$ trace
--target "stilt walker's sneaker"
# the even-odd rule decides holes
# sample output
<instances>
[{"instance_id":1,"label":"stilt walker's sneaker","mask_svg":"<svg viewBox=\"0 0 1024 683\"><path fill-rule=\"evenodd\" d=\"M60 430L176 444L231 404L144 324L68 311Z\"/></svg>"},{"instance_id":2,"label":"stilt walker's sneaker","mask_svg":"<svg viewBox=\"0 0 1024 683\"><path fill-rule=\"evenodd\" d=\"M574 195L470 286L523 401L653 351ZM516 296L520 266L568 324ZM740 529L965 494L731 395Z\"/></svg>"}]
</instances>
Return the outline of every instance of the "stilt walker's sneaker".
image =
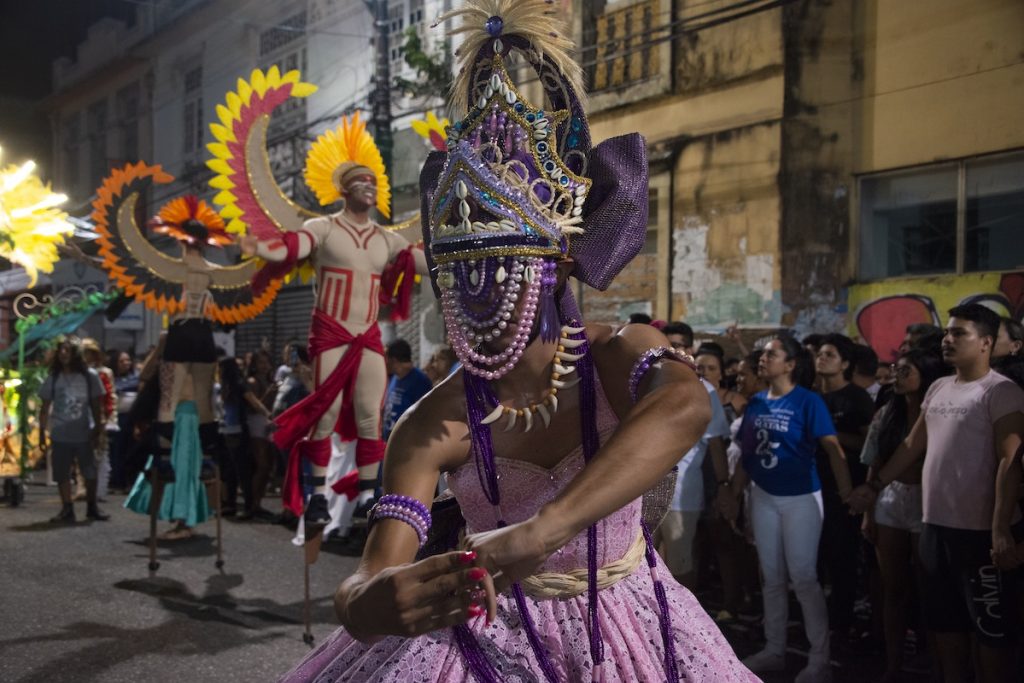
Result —
<instances>
[{"instance_id":1,"label":"stilt walker's sneaker","mask_svg":"<svg viewBox=\"0 0 1024 683\"><path fill-rule=\"evenodd\" d=\"M357 505L353 513L353 518L368 519L369 512L376 503L376 499L370 499Z\"/></svg>"},{"instance_id":2,"label":"stilt walker's sneaker","mask_svg":"<svg viewBox=\"0 0 1024 683\"><path fill-rule=\"evenodd\" d=\"M61 512L49 520L52 523L58 523L71 524L77 522L72 504L63 505Z\"/></svg>"},{"instance_id":3,"label":"stilt walker's sneaker","mask_svg":"<svg viewBox=\"0 0 1024 683\"><path fill-rule=\"evenodd\" d=\"M331 519L326 498L323 494L313 494L309 499L305 507L303 518L307 530L313 527L320 528L324 527L330 523Z\"/></svg>"},{"instance_id":4,"label":"stilt walker's sneaker","mask_svg":"<svg viewBox=\"0 0 1024 683\"><path fill-rule=\"evenodd\" d=\"M93 504L88 507L86 515L87 518L94 521L105 521L109 520L110 516L100 511L97 505Z\"/></svg>"},{"instance_id":5,"label":"stilt walker's sneaker","mask_svg":"<svg viewBox=\"0 0 1024 683\"><path fill-rule=\"evenodd\" d=\"M772 672L783 671L785 668L785 659L784 655L775 654L766 650L762 650L742 660L742 664L748 668L752 673Z\"/></svg>"},{"instance_id":6,"label":"stilt walker's sneaker","mask_svg":"<svg viewBox=\"0 0 1024 683\"><path fill-rule=\"evenodd\" d=\"M817 664L809 664L802 670L797 675L794 680L794 683L832 683L833 678L831 668L827 662Z\"/></svg>"}]
</instances>

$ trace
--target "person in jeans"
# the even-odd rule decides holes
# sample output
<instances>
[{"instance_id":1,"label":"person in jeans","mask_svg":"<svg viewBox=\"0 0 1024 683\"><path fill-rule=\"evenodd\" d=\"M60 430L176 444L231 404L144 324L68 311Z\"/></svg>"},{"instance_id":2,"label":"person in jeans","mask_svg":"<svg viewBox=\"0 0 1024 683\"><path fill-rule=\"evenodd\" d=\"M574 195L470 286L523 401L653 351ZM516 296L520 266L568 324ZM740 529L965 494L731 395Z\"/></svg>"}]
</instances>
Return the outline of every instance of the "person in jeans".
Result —
<instances>
[{"instance_id":1,"label":"person in jeans","mask_svg":"<svg viewBox=\"0 0 1024 683\"><path fill-rule=\"evenodd\" d=\"M875 479L856 489L850 505L860 511L874 504L876 495L924 456L922 479L923 521L919 553L924 572L923 599L926 621L936 636L938 658L944 682L969 680L973 650L977 652L974 679L979 683L1011 681L1016 679L1017 620L1013 595L1015 574L1003 571L1014 544L1012 524L1021 518L1016 506L1021 464L1017 458L1024 426L1024 393L1013 381L991 370L990 359L1000 326L998 315L982 305L970 304L952 308L942 345L943 359L955 368L955 375L935 380L924 399L919 417L911 431Z\"/></svg>"},{"instance_id":2,"label":"person in jeans","mask_svg":"<svg viewBox=\"0 0 1024 683\"><path fill-rule=\"evenodd\" d=\"M758 583L756 552L748 538L750 530L748 508L745 504L745 494L741 494L739 500L733 500L738 507L737 513L731 513L726 503L731 495L718 495L715 500L715 513L709 521L709 528L723 589L723 608L714 619L720 623L732 621L744 605L756 591ZM736 379L736 390L745 400L744 408L753 396L767 388L765 381L757 374L762 351L755 351L746 355L738 365ZM742 451L738 436L742 421L742 414L730 424L730 441L726 450L728 477L732 478L742 456Z\"/></svg>"},{"instance_id":3,"label":"person in jeans","mask_svg":"<svg viewBox=\"0 0 1024 683\"><path fill-rule=\"evenodd\" d=\"M276 459L276 450L270 439L270 422L274 400L277 394L277 386L274 382L274 370L270 355L266 350L260 349L253 353L247 380L247 392L257 398L255 402L247 402L247 428L253 464L252 473L252 515L259 519L270 520L274 519L275 515L262 507L262 501L267 492L268 485L274 470Z\"/></svg>"},{"instance_id":4,"label":"person in jeans","mask_svg":"<svg viewBox=\"0 0 1024 683\"><path fill-rule=\"evenodd\" d=\"M97 521L104 521L110 518L97 507L97 472L94 452L103 431L102 411L103 387L96 372L86 366L77 340L66 339L60 343L54 355L49 374L38 392L42 403L39 418L39 443L44 450L49 443L54 479L57 483L62 505L61 512L50 520L55 523L73 523L75 519L70 478L71 465L75 461L86 485L87 518Z\"/></svg>"},{"instance_id":5,"label":"person in jeans","mask_svg":"<svg viewBox=\"0 0 1024 683\"><path fill-rule=\"evenodd\" d=\"M851 489L848 467L829 412L821 397L807 388L815 381L811 354L793 338L780 335L767 345L759 363L759 373L769 384L768 390L755 395L747 406L739 432L743 456L733 478L731 494L738 499L749 478L754 484L751 496L751 518L763 579L766 647L742 662L755 673L784 670L788 613L788 582L792 583L803 612L805 630L810 646L808 664L795 679L797 683L830 681L828 616L824 593L817 576L818 547L823 523L823 504L815 454L819 446L827 452L836 478L840 497L845 500Z\"/></svg>"},{"instance_id":6,"label":"person in jeans","mask_svg":"<svg viewBox=\"0 0 1024 683\"><path fill-rule=\"evenodd\" d=\"M706 456L710 451L717 480L728 485L728 467L723 439L729 436L729 424L714 385L702 378L702 384L709 394L712 413L711 421L701 438L679 461L673 496L669 508L656 534L658 550L676 581L691 590L696 588L697 568L695 557L697 529L701 514L705 506L705 489L702 468ZM712 496L720 494L717 488Z\"/></svg>"},{"instance_id":7,"label":"person in jeans","mask_svg":"<svg viewBox=\"0 0 1024 683\"><path fill-rule=\"evenodd\" d=\"M402 339L396 339L387 346L385 356L386 367L390 377L384 401L382 431L383 439L387 441L396 424L403 414L432 389L433 383L427 375L413 364L411 347L408 342Z\"/></svg>"},{"instance_id":8,"label":"person in jeans","mask_svg":"<svg viewBox=\"0 0 1024 683\"><path fill-rule=\"evenodd\" d=\"M908 622L909 600L915 591L915 575L920 575L920 564L917 560L922 523L921 465L911 467L882 491L873 509L865 511L862 528L864 535L875 547L883 590L883 626L886 655L886 669L883 682L900 680ZM924 397L934 381L949 373L939 354L915 349L903 353L894 365L894 398L879 411L870 428L861 455L861 463L869 467L868 478L873 479L905 438L920 415Z\"/></svg>"},{"instance_id":9,"label":"person in jeans","mask_svg":"<svg viewBox=\"0 0 1024 683\"><path fill-rule=\"evenodd\" d=\"M857 589L858 571L865 564L860 531L861 519L851 515L843 502L828 454L823 448L818 448L817 458L824 506L823 532L819 551L820 567L832 586L828 599L830 628L842 639L848 638L854 622L853 615ZM866 482L867 468L861 464L859 456L875 411L873 399L866 390L852 381L856 356L854 343L843 334L828 334L822 339L815 361L819 390L832 419L838 440L848 458L846 464L848 478L854 486Z\"/></svg>"},{"instance_id":10,"label":"person in jeans","mask_svg":"<svg viewBox=\"0 0 1024 683\"><path fill-rule=\"evenodd\" d=\"M126 351L116 352L112 365L114 370L114 383L117 399L116 411L118 431L111 438L109 459L111 468L109 489L123 494L127 493L131 481L128 463L128 459L135 442L131 417L131 410L140 389L140 378L131 355Z\"/></svg>"}]
</instances>

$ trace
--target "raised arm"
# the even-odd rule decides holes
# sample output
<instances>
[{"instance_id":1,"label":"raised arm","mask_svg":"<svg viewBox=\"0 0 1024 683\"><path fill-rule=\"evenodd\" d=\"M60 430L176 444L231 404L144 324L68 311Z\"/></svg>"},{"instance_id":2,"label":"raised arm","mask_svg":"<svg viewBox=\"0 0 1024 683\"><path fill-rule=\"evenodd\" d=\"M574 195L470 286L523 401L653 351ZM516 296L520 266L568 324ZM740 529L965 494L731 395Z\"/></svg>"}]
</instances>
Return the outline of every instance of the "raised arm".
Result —
<instances>
[{"instance_id":1,"label":"raised arm","mask_svg":"<svg viewBox=\"0 0 1024 683\"><path fill-rule=\"evenodd\" d=\"M638 498L651 488L678 462L679 453L689 450L704 433L711 417L710 397L693 370L679 362L664 361L655 365L640 384L639 400L631 409L627 381L634 363L649 347L670 346L666 338L649 325L628 326L618 335L608 340L592 339L592 348L605 392L621 420L615 432L583 470L550 502L524 523L474 535L467 539L468 546L477 552L483 565L495 572L495 582L500 589L533 573L552 553L590 525Z\"/></svg>"},{"instance_id":2,"label":"raised arm","mask_svg":"<svg viewBox=\"0 0 1024 683\"><path fill-rule=\"evenodd\" d=\"M467 621L471 615L472 591L482 579L483 570L471 567L474 556L463 552L446 553L413 563L418 547L418 536L407 523L386 518L372 524L359 567L337 590L334 601L339 620L354 637L369 643L385 635L413 636ZM430 507L440 471L456 467L466 459L468 446L466 425L445 418L452 401L458 404L457 388L461 387L461 375L457 375L439 388L438 396L426 398L411 409L400 419L390 437L384 462L383 487L387 493L410 496ZM491 604L492 616L497 607Z\"/></svg>"},{"instance_id":3,"label":"raised arm","mask_svg":"<svg viewBox=\"0 0 1024 683\"><path fill-rule=\"evenodd\" d=\"M251 235L244 235L238 238L238 242L243 254L249 257L256 256L270 262L283 262L291 259L300 260L308 257L317 245L317 239L314 233L305 229L290 233L284 233L281 237L270 240L261 240ZM294 253L289 252L294 249Z\"/></svg>"},{"instance_id":4,"label":"raised arm","mask_svg":"<svg viewBox=\"0 0 1024 683\"><path fill-rule=\"evenodd\" d=\"M669 347L669 341L656 329L645 325L628 326L594 354L612 404L623 417L614 434L588 465L553 501L539 511L537 522L550 551L554 551L584 529L647 492L678 462L679 453L688 451L703 435L710 421L712 412L709 395L692 369L679 362L663 361L655 365L640 384L639 401L627 411L623 408L628 400L627 381L634 363L648 349L659 346Z\"/></svg>"}]
</instances>

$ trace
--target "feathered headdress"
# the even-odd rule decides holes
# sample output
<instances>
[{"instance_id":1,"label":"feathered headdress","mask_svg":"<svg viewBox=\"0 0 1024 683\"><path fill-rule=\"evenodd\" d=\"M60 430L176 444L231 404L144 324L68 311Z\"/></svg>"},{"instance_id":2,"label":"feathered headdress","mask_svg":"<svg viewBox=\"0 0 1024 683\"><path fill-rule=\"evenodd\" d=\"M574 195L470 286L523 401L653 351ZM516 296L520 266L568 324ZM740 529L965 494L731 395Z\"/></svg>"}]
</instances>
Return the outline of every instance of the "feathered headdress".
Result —
<instances>
[{"instance_id":1,"label":"feathered headdress","mask_svg":"<svg viewBox=\"0 0 1024 683\"><path fill-rule=\"evenodd\" d=\"M470 0L461 8L440 15L434 26L454 18L461 18L461 25L451 31L450 35L463 35L464 39L456 54L461 68L453 85L449 102L457 114L467 110L470 91L480 66L477 59L494 40L498 42L497 54L503 53L502 37L519 36L528 40L532 49L549 60L561 78L579 97L583 92L583 71L571 54L574 44L564 33L554 29L564 29L564 16L555 9L551 0Z\"/></svg>"},{"instance_id":2,"label":"feathered headdress","mask_svg":"<svg viewBox=\"0 0 1024 683\"><path fill-rule=\"evenodd\" d=\"M73 227L67 220L67 214L56 207L68 200L65 195L55 193L34 174L35 164L29 161L19 167L13 165L0 170L0 256L24 267L29 277L31 287L36 284L39 271L52 272L54 264L59 258L57 246L64 243L65 236L73 231Z\"/></svg>"},{"instance_id":3,"label":"feathered headdress","mask_svg":"<svg viewBox=\"0 0 1024 683\"><path fill-rule=\"evenodd\" d=\"M229 244L233 241L226 231L224 222L220 215L204 202L193 195L184 195L165 204L150 222L150 226L155 232L169 235L180 241L193 246L204 244L221 247Z\"/></svg>"},{"instance_id":4,"label":"feathered headdress","mask_svg":"<svg viewBox=\"0 0 1024 683\"><path fill-rule=\"evenodd\" d=\"M458 52L460 70L450 97L455 116L466 114L449 128L446 153L431 153L420 175L424 235L435 283L451 283L444 264L486 257L536 257L571 256L575 262L573 276L602 291L642 247L646 234L648 203L646 145L641 135L624 135L593 147L582 101L582 70L569 53L573 45L563 28L563 15L549 0L466 0L461 8L443 14L434 25L456 17L462 24L451 32L464 38ZM508 64L515 55L526 60L542 86L546 101L538 105L525 99L511 77Z\"/></svg>"},{"instance_id":5,"label":"feathered headdress","mask_svg":"<svg viewBox=\"0 0 1024 683\"><path fill-rule=\"evenodd\" d=\"M369 170L377 179L377 208L384 217L390 217L391 188L380 152L367 130L365 124L356 112L351 118L346 117L337 129L325 131L311 146L307 159L304 174L305 180L322 205L328 205L341 199L340 187L344 178L338 177L354 171Z\"/></svg>"}]
</instances>

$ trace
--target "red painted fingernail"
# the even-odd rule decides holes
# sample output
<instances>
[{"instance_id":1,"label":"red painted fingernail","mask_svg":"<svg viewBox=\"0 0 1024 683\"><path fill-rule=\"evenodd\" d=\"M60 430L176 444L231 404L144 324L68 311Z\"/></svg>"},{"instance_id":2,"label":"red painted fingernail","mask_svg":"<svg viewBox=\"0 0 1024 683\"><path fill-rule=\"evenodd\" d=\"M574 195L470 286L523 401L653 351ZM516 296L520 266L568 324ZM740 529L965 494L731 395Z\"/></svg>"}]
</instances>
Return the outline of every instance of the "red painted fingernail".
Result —
<instances>
[{"instance_id":1,"label":"red painted fingernail","mask_svg":"<svg viewBox=\"0 0 1024 683\"><path fill-rule=\"evenodd\" d=\"M476 605L469 605L468 612L469 616L475 618L483 615L485 611L483 607Z\"/></svg>"},{"instance_id":2,"label":"red painted fingernail","mask_svg":"<svg viewBox=\"0 0 1024 683\"><path fill-rule=\"evenodd\" d=\"M461 563L466 565L471 564L475 561L477 556L475 551L466 551L461 554L458 559Z\"/></svg>"},{"instance_id":3,"label":"red painted fingernail","mask_svg":"<svg viewBox=\"0 0 1024 683\"><path fill-rule=\"evenodd\" d=\"M486 569L479 567L471 569L468 573L468 578L472 581L477 582L482 580L487 574Z\"/></svg>"}]
</instances>

